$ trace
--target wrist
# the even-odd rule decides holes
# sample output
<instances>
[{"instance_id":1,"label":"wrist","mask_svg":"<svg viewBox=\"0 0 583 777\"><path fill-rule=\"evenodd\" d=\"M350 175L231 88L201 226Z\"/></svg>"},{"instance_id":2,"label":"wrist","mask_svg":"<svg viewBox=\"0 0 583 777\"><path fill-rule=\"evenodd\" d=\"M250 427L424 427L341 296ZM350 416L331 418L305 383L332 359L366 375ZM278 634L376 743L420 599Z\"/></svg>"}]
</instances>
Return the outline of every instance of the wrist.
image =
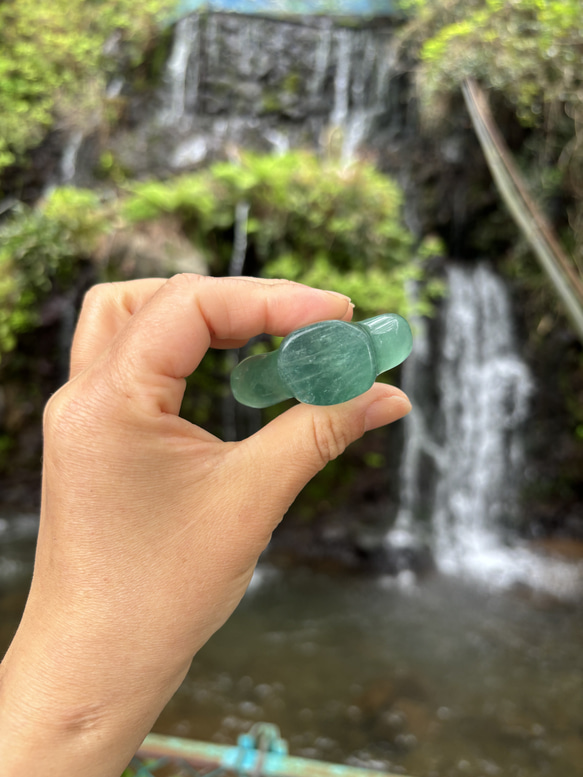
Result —
<instances>
[{"instance_id":1,"label":"wrist","mask_svg":"<svg viewBox=\"0 0 583 777\"><path fill-rule=\"evenodd\" d=\"M119 777L168 700L182 680L187 667L171 676L166 672L162 678L146 666L142 666L142 677L138 678L127 671L130 664L124 664L104 645L102 661L95 665L95 659L82 643L70 635L57 638L51 629L45 630L37 623L32 631L26 616L0 667L0 759L3 777L44 777L49 771L52 777L68 777L72 774L82 774L86 777Z\"/></svg>"}]
</instances>

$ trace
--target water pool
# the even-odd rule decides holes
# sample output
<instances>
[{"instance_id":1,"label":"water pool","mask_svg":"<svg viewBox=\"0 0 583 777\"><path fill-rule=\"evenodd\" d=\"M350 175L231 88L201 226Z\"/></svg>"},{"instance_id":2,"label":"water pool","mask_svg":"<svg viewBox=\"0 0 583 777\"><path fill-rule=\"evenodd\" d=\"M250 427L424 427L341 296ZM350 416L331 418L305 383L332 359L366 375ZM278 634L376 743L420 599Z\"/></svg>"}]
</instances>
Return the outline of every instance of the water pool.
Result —
<instances>
[{"instance_id":1,"label":"water pool","mask_svg":"<svg viewBox=\"0 0 583 777\"><path fill-rule=\"evenodd\" d=\"M244 600L226 626L196 656L189 675L156 724L155 732L233 744L238 734L260 719L278 724L293 754L384 769L420 777L544 777L575 777L583 775L583 599L563 601L547 596L534 596L523 589L491 593L458 580L436 576L419 585L399 586L387 579L331 577L300 570L285 573L262 566ZM23 531L0 543L0 654L5 650L24 606L34 544L32 535Z\"/></svg>"}]
</instances>

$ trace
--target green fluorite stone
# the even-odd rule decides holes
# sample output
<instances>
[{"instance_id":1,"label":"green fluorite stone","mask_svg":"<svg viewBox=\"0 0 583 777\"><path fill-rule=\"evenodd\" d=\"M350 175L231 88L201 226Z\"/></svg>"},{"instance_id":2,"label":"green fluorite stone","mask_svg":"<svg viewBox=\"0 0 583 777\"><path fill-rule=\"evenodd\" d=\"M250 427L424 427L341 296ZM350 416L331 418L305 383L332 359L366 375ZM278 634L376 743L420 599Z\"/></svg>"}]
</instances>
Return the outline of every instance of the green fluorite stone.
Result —
<instances>
[{"instance_id":1,"label":"green fluorite stone","mask_svg":"<svg viewBox=\"0 0 583 777\"><path fill-rule=\"evenodd\" d=\"M395 314L384 314L356 323L337 321L324 321L310 325L290 333L282 342L278 350L268 354L252 356L242 361L232 372L231 385L234 396L242 404L257 408L267 407L285 399L294 397L301 402L317 405L331 405L347 401L367 391L373 384L377 375L398 365L406 359L412 348L411 328L405 319Z\"/></svg>"}]
</instances>

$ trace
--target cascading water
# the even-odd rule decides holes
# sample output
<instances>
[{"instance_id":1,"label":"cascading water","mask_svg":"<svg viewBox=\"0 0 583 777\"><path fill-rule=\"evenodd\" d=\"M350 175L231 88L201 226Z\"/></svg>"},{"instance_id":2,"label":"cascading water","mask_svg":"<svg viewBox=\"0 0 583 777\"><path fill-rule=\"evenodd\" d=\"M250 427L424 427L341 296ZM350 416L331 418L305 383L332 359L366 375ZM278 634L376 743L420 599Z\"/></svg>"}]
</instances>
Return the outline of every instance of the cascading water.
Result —
<instances>
[{"instance_id":1,"label":"cascading water","mask_svg":"<svg viewBox=\"0 0 583 777\"><path fill-rule=\"evenodd\" d=\"M413 409L405 419L405 443L399 477L400 483L399 510L395 523L389 535L389 544L393 547L412 547L422 544L430 544L431 514L432 510L427 501L434 497L430 482L434 473L439 471L442 458L442 450L434 440L430 430L430 420L433 414L428 408L428 392L420 390L427 388L432 379L431 370L432 355L428 329L428 323L424 318L411 319L414 333L414 345L412 353L402 367L402 386L413 402ZM421 402L421 392L424 396Z\"/></svg>"},{"instance_id":2,"label":"cascading water","mask_svg":"<svg viewBox=\"0 0 583 777\"><path fill-rule=\"evenodd\" d=\"M430 545L437 566L443 573L468 575L501 588L516 582L566 592L580 584L580 571L568 565L541 559L508 538L509 530L515 512L524 468L521 428L527 420L533 383L527 366L519 354L513 330L510 299L504 282L485 263L472 267L451 266L447 271L448 291L440 322L421 322L417 328L415 346L403 375L403 386L413 400L414 409L407 421L401 480L400 509L393 529L388 534L387 543L394 548ZM438 354L431 354L433 343L427 334L429 326L439 326L441 335L434 339Z\"/></svg>"},{"instance_id":3,"label":"cascading water","mask_svg":"<svg viewBox=\"0 0 583 777\"><path fill-rule=\"evenodd\" d=\"M198 44L199 34L199 17L195 15L189 15L180 20L176 26L172 50L166 67L165 82L167 86L167 97L159 118L160 123L165 126L172 126L183 119L187 110L195 110L197 101L199 76L199 59Z\"/></svg>"},{"instance_id":4,"label":"cascading water","mask_svg":"<svg viewBox=\"0 0 583 777\"><path fill-rule=\"evenodd\" d=\"M532 383L528 369L518 353L513 332L509 297L504 284L486 265L479 265L474 271L452 266L448 272L449 292L444 311L442 349L437 376L443 422L443 440L440 459L442 466L436 492L433 518L434 546L442 569L456 570L474 562L476 556L499 547L501 527L515 511L516 487L523 461L519 428L526 419Z\"/></svg>"},{"instance_id":5,"label":"cascading water","mask_svg":"<svg viewBox=\"0 0 583 777\"><path fill-rule=\"evenodd\" d=\"M173 42L159 97L160 106L151 124L148 142L154 159L167 159L172 170L195 166L230 143L247 147L283 149L319 145L328 141L327 127L341 129L333 139L344 160L353 157L382 128L380 143L383 147L402 130L403 114L398 108L403 99L402 85L396 75L393 29L388 21L367 30L338 25L328 18L297 23L273 19L210 14L199 17L196 13L184 17L176 24Z\"/></svg>"},{"instance_id":6,"label":"cascading water","mask_svg":"<svg viewBox=\"0 0 583 777\"><path fill-rule=\"evenodd\" d=\"M345 126L348 117L353 49L353 37L349 30L339 30L336 34L336 43L338 50L334 83L334 105L330 119L332 124L338 126Z\"/></svg>"},{"instance_id":7,"label":"cascading water","mask_svg":"<svg viewBox=\"0 0 583 777\"><path fill-rule=\"evenodd\" d=\"M247 251L248 233L248 225L250 206L248 202L242 201L236 205L234 224L234 236L232 252L229 268L228 275L234 277L243 275ZM237 427L237 417L238 413L237 402L231 392L226 392L222 404L222 424L224 439L228 441L238 440ZM225 352L225 370L229 375L238 363L238 349L230 349Z\"/></svg>"},{"instance_id":8,"label":"cascading water","mask_svg":"<svg viewBox=\"0 0 583 777\"><path fill-rule=\"evenodd\" d=\"M331 54L332 38L332 23L330 19L325 19L324 24L321 29L317 44L314 51L314 59L312 76L309 82L309 92L312 98L317 98L322 92L326 81Z\"/></svg>"},{"instance_id":9,"label":"cascading water","mask_svg":"<svg viewBox=\"0 0 583 777\"><path fill-rule=\"evenodd\" d=\"M78 155L83 139L83 133L79 130L75 130L71 135L63 150L60 167L60 175L59 182L62 184L70 184L74 182L76 172Z\"/></svg>"},{"instance_id":10,"label":"cascading water","mask_svg":"<svg viewBox=\"0 0 583 777\"><path fill-rule=\"evenodd\" d=\"M336 34L337 38L337 53L334 86L334 104L329 120L330 124L341 128L343 133L342 146L342 155L344 159L352 159L371 136L376 120L380 115L387 113L387 107L393 98L390 86L391 77L395 72L395 54L392 42L385 41L381 49L378 39L369 31L358 31L338 30Z\"/></svg>"},{"instance_id":11,"label":"cascading water","mask_svg":"<svg viewBox=\"0 0 583 777\"><path fill-rule=\"evenodd\" d=\"M75 185L78 163L79 154L85 136L81 130L74 130L68 136L63 146L61 156L60 163L56 172L47 182L43 191L43 196L49 196L54 189L58 186L65 185Z\"/></svg>"}]
</instances>

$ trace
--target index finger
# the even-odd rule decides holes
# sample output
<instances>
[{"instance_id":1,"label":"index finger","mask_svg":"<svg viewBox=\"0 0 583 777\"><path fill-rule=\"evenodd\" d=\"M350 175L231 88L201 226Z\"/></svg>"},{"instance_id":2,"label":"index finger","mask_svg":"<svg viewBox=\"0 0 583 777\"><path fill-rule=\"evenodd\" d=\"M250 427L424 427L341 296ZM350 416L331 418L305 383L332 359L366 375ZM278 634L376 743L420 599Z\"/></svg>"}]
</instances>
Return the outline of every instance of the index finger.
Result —
<instances>
[{"instance_id":1,"label":"index finger","mask_svg":"<svg viewBox=\"0 0 583 777\"><path fill-rule=\"evenodd\" d=\"M71 349L70 368L70 378L73 378L94 362L97 357L106 349L116 335L168 279L162 278L150 278L130 281L98 284L90 289L85 296L76 327Z\"/></svg>"},{"instance_id":2,"label":"index finger","mask_svg":"<svg viewBox=\"0 0 583 777\"><path fill-rule=\"evenodd\" d=\"M284 335L297 328L320 320L351 317L352 311L349 299L343 295L319 290L287 281L266 281L250 278L220 278L183 274L170 279L131 318L115 339L108 357L112 360L119 389L127 396L138 399L152 412L178 413L184 389L184 378L194 371L211 344L243 342L260 333Z\"/></svg>"}]
</instances>

